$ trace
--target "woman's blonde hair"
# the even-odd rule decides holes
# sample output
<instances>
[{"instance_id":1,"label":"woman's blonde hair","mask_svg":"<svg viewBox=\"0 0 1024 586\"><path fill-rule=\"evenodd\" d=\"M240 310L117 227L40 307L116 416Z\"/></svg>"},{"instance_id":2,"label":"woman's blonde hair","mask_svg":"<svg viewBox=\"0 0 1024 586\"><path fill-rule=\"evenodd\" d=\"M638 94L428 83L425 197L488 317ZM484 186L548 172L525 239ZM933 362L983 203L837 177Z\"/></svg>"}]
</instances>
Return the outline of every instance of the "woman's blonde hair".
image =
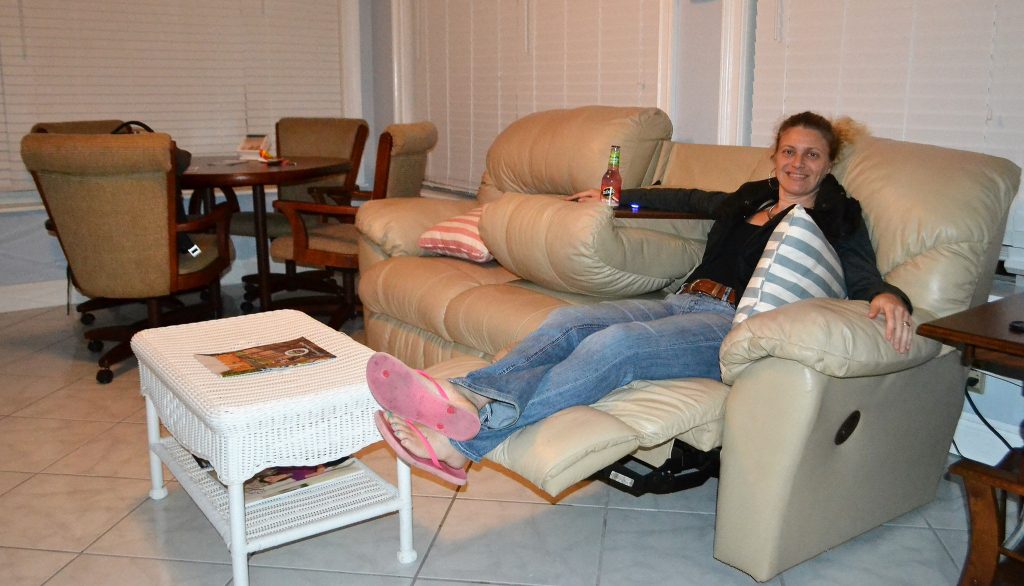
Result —
<instances>
[{"instance_id":1,"label":"woman's blonde hair","mask_svg":"<svg viewBox=\"0 0 1024 586\"><path fill-rule=\"evenodd\" d=\"M834 122L814 112L806 111L788 117L779 125L772 151L773 156L777 152L781 135L790 128L801 127L817 131L824 139L829 149L829 159L833 164L839 159L845 146L851 144L859 137L868 134L867 129L864 125L845 116L835 120Z\"/></svg>"}]
</instances>

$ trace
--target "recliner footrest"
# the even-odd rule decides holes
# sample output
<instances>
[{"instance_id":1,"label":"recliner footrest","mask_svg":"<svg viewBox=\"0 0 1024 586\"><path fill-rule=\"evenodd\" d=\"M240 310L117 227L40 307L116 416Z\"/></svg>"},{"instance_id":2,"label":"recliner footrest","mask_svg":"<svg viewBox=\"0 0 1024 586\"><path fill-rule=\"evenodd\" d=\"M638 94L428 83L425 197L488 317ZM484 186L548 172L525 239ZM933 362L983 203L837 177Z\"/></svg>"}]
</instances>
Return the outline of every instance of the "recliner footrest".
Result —
<instances>
[{"instance_id":1,"label":"recliner footrest","mask_svg":"<svg viewBox=\"0 0 1024 586\"><path fill-rule=\"evenodd\" d=\"M620 490L636 496L647 494L665 494L702 486L710 477L718 478L721 448L715 448L707 452L702 451L676 439L673 444L670 457L660 466L655 468L631 455L625 457L594 474L591 478L604 482Z\"/></svg>"}]
</instances>

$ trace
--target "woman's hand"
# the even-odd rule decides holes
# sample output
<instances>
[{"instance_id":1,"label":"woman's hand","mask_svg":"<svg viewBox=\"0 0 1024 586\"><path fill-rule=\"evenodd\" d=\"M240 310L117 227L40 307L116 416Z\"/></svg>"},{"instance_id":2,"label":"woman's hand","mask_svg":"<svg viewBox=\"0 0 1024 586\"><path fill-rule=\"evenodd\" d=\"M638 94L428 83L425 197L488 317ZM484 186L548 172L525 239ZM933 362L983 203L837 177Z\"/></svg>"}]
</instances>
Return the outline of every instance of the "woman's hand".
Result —
<instances>
[{"instance_id":1,"label":"woman's hand","mask_svg":"<svg viewBox=\"0 0 1024 586\"><path fill-rule=\"evenodd\" d=\"M900 298L892 293L880 293L871 300L868 317L873 320L880 314L884 314L886 322L885 337L897 352L902 353L909 352L914 332L913 322L909 311Z\"/></svg>"},{"instance_id":2,"label":"woman's hand","mask_svg":"<svg viewBox=\"0 0 1024 586\"><path fill-rule=\"evenodd\" d=\"M584 202L599 201L603 198L597 189L589 189L564 198L565 201Z\"/></svg>"}]
</instances>

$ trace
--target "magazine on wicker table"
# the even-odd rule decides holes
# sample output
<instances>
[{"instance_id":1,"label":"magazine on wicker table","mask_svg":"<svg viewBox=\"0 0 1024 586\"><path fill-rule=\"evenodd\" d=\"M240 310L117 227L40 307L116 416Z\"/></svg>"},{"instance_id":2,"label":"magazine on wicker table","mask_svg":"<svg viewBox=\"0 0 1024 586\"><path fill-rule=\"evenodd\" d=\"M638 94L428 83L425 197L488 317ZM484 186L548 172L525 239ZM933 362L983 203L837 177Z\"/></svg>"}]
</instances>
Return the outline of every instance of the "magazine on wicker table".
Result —
<instances>
[{"instance_id":1,"label":"magazine on wicker table","mask_svg":"<svg viewBox=\"0 0 1024 586\"><path fill-rule=\"evenodd\" d=\"M349 466L355 461L347 456L343 458L315 466L283 467L273 467L265 469L243 484L244 502L249 502L278 496L334 479L357 470Z\"/></svg>"},{"instance_id":2,"label":"magazine on wicker table","mask_svg":"<svg viewBox=\"0 0 1024 586\"><path fill-rule=\"evenodd\" d=\"M278 342L216 354L195 354L196 359L216 374L226 377L247 374L274 369L286 368L334 358L335 356L304 337L300 337L289 341Z\"/></svg>"},{"instance_id":3,"label":"magazine on wicker table","mask_svg":"<svg viewBox=\"0 0 1024 586\"><path fill-rule=\"evenodd\" d=\"M355 461L346 455L339 459L314 466L285 466L271 467L260 471L252 478L243 483L244 502L251 502L281 495L340 477L350 472L347 468ZM200 469L219 481L215 470L210 462L193 454L193 458Z\"/></svg>"}]
</instances>

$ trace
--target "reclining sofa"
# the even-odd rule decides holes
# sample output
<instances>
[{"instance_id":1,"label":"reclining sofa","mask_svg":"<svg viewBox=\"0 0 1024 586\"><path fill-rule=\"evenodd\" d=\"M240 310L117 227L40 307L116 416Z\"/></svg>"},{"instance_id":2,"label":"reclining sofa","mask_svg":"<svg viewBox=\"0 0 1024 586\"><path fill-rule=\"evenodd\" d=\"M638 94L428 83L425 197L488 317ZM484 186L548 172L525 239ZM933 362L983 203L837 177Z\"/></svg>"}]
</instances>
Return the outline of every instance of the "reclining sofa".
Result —
<instances>
[{"instance_id":1,"label":"reclining sofa","mask_svg":"<svg viewBox=\"0 0 1024 586\"><path fill-rule=\"evenodd\" d=\"M555 497L576 483L630 455L658 467L678 442L706 453L721 447L714 556L761 581L932 500L945 467L950 441L962 407L966 371L955 350L918 336L908 354L898 355L884 339L884 320L867 320L867 302L811 298L756 315L734 327L719 352L724 382L702 379L634 382L590 406L571 407L513 435L487 456ZM678 287L700 258L709 221L617 219L604 206L571 204L558 197L598 185L610 145L621 145L624 188L655 184L732 191L744 182L769 175L769 149L673 143L668 115L655 108L588 107L531 114L511 124L491 144L476 201L417 198L368 202L358 214L361 283L368 344L440 377L458 376L490 362L531 331L556 307L631 296L662 296ZM1018 188L1020 169L1007 160L985 155L873 137L864 132L849 145L833 172L862 206L882 274L911 297L916 325L986 301L1010 204ZM496 260L484 263L428 254L416 244L420 235L436 223L481 206L479 236Z\"/></svg>"}]
</instances>

